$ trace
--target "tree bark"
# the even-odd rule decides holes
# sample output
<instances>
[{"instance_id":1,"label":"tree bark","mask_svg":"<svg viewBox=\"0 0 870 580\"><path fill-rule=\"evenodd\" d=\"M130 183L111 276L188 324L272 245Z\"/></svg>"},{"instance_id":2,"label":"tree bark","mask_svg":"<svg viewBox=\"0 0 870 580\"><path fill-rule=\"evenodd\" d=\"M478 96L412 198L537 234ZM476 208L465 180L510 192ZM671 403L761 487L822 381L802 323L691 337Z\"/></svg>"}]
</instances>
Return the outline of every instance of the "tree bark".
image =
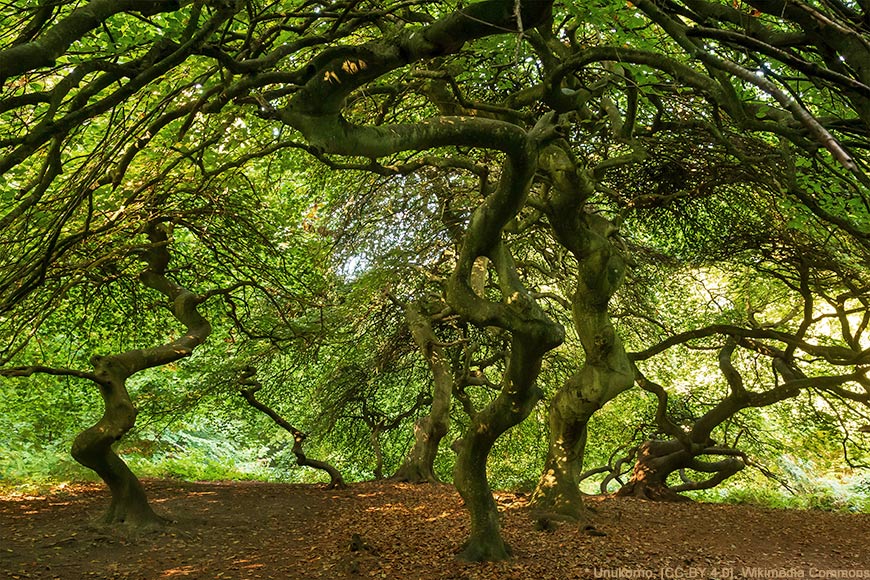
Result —
<instances>
[{"instance_id":1,"label":"tree bark","mask_svg":"<svg viewBox=\"0 0 870 580\"><path fill-rule=\"evenodd\" d=\"M345 488L346 484L340 472L333 466L327 462L308 458L303 449L303 443L307 437L307 434L297 429L273 409L256 398L255 393L262 389L262 385L255 377L255 369L248 367L244 372L238 382L249 387L240 389L241 396L253 407L270 417L274 422L293 436L294 444L292 448L297 464L302 467L309 467L324 471L330 476L330 482L327 488Z\"/></svg>"},{"instance_id":2,"label":"tree bark","mask_svg":"<svg viewBox=\"0 0 870 580\"><path fill-rule=\"evenodd\" d=\"M511 550L501 537L498 512L486 476L486 462L490 451L497 438L527 417L542 394L535 384L544 354L564 341L564 329L547 317L519 279L513 258L501 240L502 229L521 207L527 195L530 182L536 168L541 126L530 133L525 155L509 158L503 169L499 186L475 211L470 221L456 268L448 284L447 300L455 311L470 322L482 327L495 326L511 332L511 350L500 393L493 402L475 414L459 446L454 478L456 487L465 501L471 517L471 532L458 557L469 561L502 560L510 557ZM488 256L495 269L503 302L492 302L477 295L471 285L475 263L479 256Z\"/></svg>"},{"instance_id":3,"label":"tree bark","mask_svg":"<svg viewBox=\"0 0 870 580\"><path fill-rule=\"evenodd\" d=\"M742 459L743 455L735 450L711 446L691 451L685 447L683 443L676 440L651 440L643 443L639 450L631 478L624 486L617 491L617 496L628 496L657 501L670 501L679 502L692 501L687 497L680 494L685 491L710 489L743 469L746 464ZM710 478L698 481L690 481L684 477L684 484L671 486L666 483L670 475L683 469L690 469L700 472L713 474ZM738 455L713 462L699 460L698 455Z\"/></svg>"},{"instance_id":4,"label":"tree bark","mask_svg":"<svg viewBox=\"0 0 870 580\"><path fill-rule=\"evenodd\" d=\"M459 445L454 477L454 482L470 513L471 527L469 537L459 555L461 559L472 561L493 561L508 559L512 553L510 547L501 537L498 511L486 478L486 462L493 444L505 432L525 419L543 395L535 384L544 354L561 343L564 338L564 331L561 326L549 320L520 284L512 258L501 243L489 255L496 268L502 293L512 298L512 304L523 314L520 320L513 319L514 313L497 313L507 319L505 326L512 331L511 349L501 391L494 401L475 414ZM459 312L473 316L480 313L469 306L483 300L473 293L467 283L459 287L460 279L455 273L451 286L452 298ZM464 263L467 282L472 269L473 258ZM464 271L460 266L456 272L461 275Z\"/></svg>"},{"instance_id":5,"label":"tree bark","mask_svg":"<svg viewBox=\"0 0 870 580\"><path fill-rule=\"evenodd\" d=\"M667 484L668 477L677 470L688 467L692 460L692 456L678 440L651 440L643 443L638 450L636 462L630 480L616 492L617 496L638 498L656 501L691 501L689 497L683 496L669 488Z\"/></svg>"},{"instance_id":6,"label":"tree bark","mask_svg":"<svg viewBox=\"0 0 870 580\"><path fill-rule=\"evenodd\" d=\"M501 538L498 510L486 477L487 458L494 443L503 433L525 419L543 395L534 383L539 371L543 354L553 346L544 337L515 333L511 343L511 353L503 389L496 399L474 417L459 446L454 482L471 515L471 528L469 537L458 557L471 561L491 561L507 559L512 555L511 547Z\"/></svg>"},{"instance_id":7,"label":"tree bark","mask_svg":"<svg viewBox=\"0 0 870 580\"><path fill-rule=\"evenodd\" d=\"M449 415L452 397L453 375L446 352L437 340L432 329L430 317L412 304L403 304L407 321L413 337L433 376L433 396L429 414L417 420L414 425L415 442L400 468L393 476L394 480L418 483L435 483L439 481L434 471L434 464L440 442L449 430Z\"/></svg>"},{"instance_id":8,"label":"tree bark","mask_svg":"<svg viewBox=\"0 0 870 580\"><path fill-rule=\"evenodd\" d=\"M626 262L618 247L618 229L602 217L585 213L582 207L583 201L591 192L589 177L579 172L567 154L553 146L549 150L542 165L554 176L548 215L556 237L574 256L578 265L578 274L572 299L573 320L586 358L581 369L571 376L553 398L549 410L549 447L544 469L530 502L534 509L550 517L577 519L585 517L578 477L582 469L588 422L592 415L607 402L633 385L634 373L622 342L611 322L608 309L610 299L622 283Z\"/></svg>"},{"instance_id":9,"label":"tree bark","mask_svg":"<svg viewBox=\"0 0 870 580\"><path fill-rule=\"evenodd\" d=\"M569 379L552 400L549 411L549 423L550 431L548 453L543 472L531 500L532 507L539 511L572 519L581 519L584 513L578 477L582 470L588 422L595 412L607 402L632 386L634 377L624 348L610 321L607 310L594 307L592 302L601 298L589 292L589 287L580 282L574 297L574 319L586 356L584 366ZM581 271L590 264L581 264ZM607 275L606 269L600 275Z\"/></svg>"},{"instance_id":10,"label":"tree bark","mask_svg":"<svg viewBox=\"0 0 870 580\"><path fill-rule=\"evenodd\" d=\"M71 451L72 456L78 463L95 471L111 490L111 503L102 520L108 524L122 523L137 528L146 528L159 525L165 521L155 513L148 502L143 486L135 475L113 449L114 443L118 441L134 426L137 413L125 385L126 380L125 371L113 357L94 356L91 360L96 376L100 379L99 388L104 404L104 413L96 424L80 433L75 439Z\"/></svg>"},{"instance_id":11,"label":"tree bark","mask_svg":"<svg viewBox=\"0 0 870 580\"><path fill-rule=\"evenodd\" d=\"M434 462L436 458L440 442L447 433L447 422L437 419L435 408L436 403L433 399L433 410L427 415L415 422L414 427L415 443L402 464L392 478L398 481L414 483L438 483L439 481L434 471Z\"/></svg>"},{"instance_id":12,"label":"tree bark","mask_svg":"<svg viewBox=\"0 0 870 580\"><path fill-rule=\"evenodd\" d=\"M106 523L124 523L138 528L160 525L163 521L150 507L140 481L113 449L113 445L123 437L134 425L137 412L126 388L127 378L140 371L170 363L191 355L193 349L204 341L211 332L211 325L197 310L202 298L166 279L164 273L170 259L168 247L170 240L167 229L159 223L151 223L145 229L151 244L143 253L142 258L148 266L139 276L143 284L163 294L170 303L173 316L187 328L184 336L164 345L145 349L136 349L113 355L92 357L93 377L99 388L104 404L104 413L98 422L78 435L74 441L71 452L76 461L96 472L110 489L112 497L109 509L104 519Z\"/></svg>"},{"instance_id":13,"label":"tree bark","mask_svg":"<svg viewBox=\"0 0 870 580\"><path fill-rule=\"evenodd\" d=\"M548 418L550 432L549 437L548 452L543 471L531 499L530 505L538 515L578 520L585 516L582 496L580 492L578 475L582 467L587 434L587 422L600 406L582 398L582 385L572 384L576 379L572 377L557 393L550 404Z\"/></svg>"}]
</instances>

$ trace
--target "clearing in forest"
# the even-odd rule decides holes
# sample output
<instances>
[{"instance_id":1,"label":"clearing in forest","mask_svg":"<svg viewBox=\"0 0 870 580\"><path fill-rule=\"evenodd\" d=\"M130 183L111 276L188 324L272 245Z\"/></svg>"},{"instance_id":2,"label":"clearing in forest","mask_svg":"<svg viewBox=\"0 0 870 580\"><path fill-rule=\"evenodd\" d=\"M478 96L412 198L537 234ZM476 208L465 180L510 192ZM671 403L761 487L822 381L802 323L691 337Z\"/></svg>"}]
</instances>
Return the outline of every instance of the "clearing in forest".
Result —
<instances>
[{"instance_id":1,"label":"clearing in forest","mask_svg":"<svg viewBox=\"0 0 870 580\"><path fill-rule=\"evenodd\" d=\"M870 534L870 515L693 503L656 503L630 498L592 497L587 502L594 512L588 525L561 524L546 532L529 517L524 494L497 493L505 537L513 547L515 558L507 562L470 564L453 559L467 533L467 515L453 487L372 482L353 484L345 490L327 490L324 486L243 482L196 483L150 480L144 482L155 509L175 522L157 532L135 535L114 532L91 523L107 505L108 492L99 484L71 485L47 495L7 494L0 499L0 578L103 578L160 579L193 578L276 579L386 578L399 579L543 579L652 577L656 578L777 577L861 577L870 567L866 542Z\"/></svg>"}]
</instances>

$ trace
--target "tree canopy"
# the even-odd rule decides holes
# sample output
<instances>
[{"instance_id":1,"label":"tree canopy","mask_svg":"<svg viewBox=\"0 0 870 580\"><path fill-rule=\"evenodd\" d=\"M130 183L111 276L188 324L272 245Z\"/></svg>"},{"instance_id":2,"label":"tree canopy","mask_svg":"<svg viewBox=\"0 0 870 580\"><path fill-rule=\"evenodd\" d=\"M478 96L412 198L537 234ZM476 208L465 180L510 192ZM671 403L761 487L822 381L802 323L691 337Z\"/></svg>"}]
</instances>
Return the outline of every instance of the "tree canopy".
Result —
<instances>
[{"instance_id":1,"label":"tree canopy","mask_svg":"<svg viewBox=\"0 0 870 580\"><path fill-rule=\"evenodd\" d=\"M437 2L198 0L32 0L8 4L0 17L0 285L0 375L11 378L45 374L92 381L105 401L102 419L75 439L75 460L95 470L114 492L109 521L159 523L131 471L113 449L135 423L137 405L128 383L189 358L202 397L251 403L291 433L299 465L308 424L341 449L372 455L377 476L386 468L409 481L438 481L448 461L472 521L461 556L474 561L509 558L488 478L488 461L534 413L540 474L531 501L542 517L584 518L580 486L593 416L616 397L631 397L644 421L596 472L628 494L673 499L680 492L714 487L748 465L758 465L748 449L763 449L758 423L774 421L760 410L807 399L837 415L846 453L862 453L855 437L870 400L870 8L864 0L651 0L581 3L540 0ZM186 395L168 390L153 399L171 406ZM803 415L779 427L799 432ZM456 459L442 458L450 434ZM610 438L634 427L611 425ZM281 424L278 407L295 417Z\"/></svg>"}]
</instances>

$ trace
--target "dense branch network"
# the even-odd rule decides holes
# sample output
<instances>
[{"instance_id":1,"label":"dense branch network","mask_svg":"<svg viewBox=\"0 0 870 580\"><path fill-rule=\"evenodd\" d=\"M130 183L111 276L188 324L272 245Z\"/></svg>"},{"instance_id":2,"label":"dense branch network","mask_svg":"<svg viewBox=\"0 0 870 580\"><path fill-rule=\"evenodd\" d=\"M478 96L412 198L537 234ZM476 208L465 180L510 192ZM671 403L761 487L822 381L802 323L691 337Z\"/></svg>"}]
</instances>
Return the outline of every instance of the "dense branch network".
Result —
<instances>
[{"instance_id":1,"label":"dense branch network","mask_svg":"<svg viewBox=\"0 0 870 580\"><path fill-rule=\"evenodd\" d=\"M211 329L197 309L203 299L169 280L166 223L179 224L208 255L203 261L190 249L190 274L233 280L225 296L230 318L249 341L295 341L281 288L288 280L305 287L304 259L285 255L291 235L268 222L296 219L270 210L297 195L315 212L327 193L290 191L312 157L331 172L380 179L368 197L419 207L454 246L439 275L438 298L462 324L504 336L504 347L474 363L480 374L471 377L471 345L453 369L414 297L401 304L412 335L437 386L428 421L418 421L421 436L437 442L446 430L452 394L470 416L458 450L455 482L471 513L471 532L461 556L474 560L508 557L486 473L487 458L498 437L527 417L543 395L537 383L547 355L567 338L549 303L569 307L582 359L551 404L551 424L572 436L550 446L552 478L576 490L589 415L637 382L658 397L658 427L671 438L639 447L633 481L665 486L669 474L687 469L711 476L670 490L700 489L719 483L746 463L739 451L711 440L716 427L741 410L772 404L811 388L862 404L868 402L868 284L863 280L870 253L870 68L867 6L755 0L736 5L700 0L599 5L582 14L548 0L484 0L450 11L443 4L421 1L367 4L355 0L264 3L253 1L98 0L20 6L0 18L0 296L0 323L14 339L0 358L13 361L71 291L129 283L129 262L143 259L149 267L137 279L168 299L187 332L172 343L94 359L94 374L25 364L3 372L11 377L46 371L120 385L134 372L191 355ZM739 264L781 283L803 300L801 320L765 325L755 315L673 330L648 312L636 316L656 326L630 354L610 312L629 271L638 261L700 269L711 263ZM718 351L716 362L728 393L687 429L668 418L668 392L639 368L652 358L699 342ZM300 448L304 435L255 398L260 385L249 371L242 379L244 398L293 434L297 458L312 466ZM740 361L748 357L770 362L770 383L753 390L745 384ZM259 292L280 323L255 328L246 291ZM843 340L820 341L818 327L836 318ZM129 242L144 222L151 245L144 250ZM465 388L484 385L493 396L475 404ZM424 193L427 173L440 174L447 185ZM820 315L816 297L827 294L836 316ZM500 381L490 381L484 372L493 363L504 367ZM432 480L430 447L421 477ZM554 289L556 272L569 292Z\"/></svg>"}]
</instances>

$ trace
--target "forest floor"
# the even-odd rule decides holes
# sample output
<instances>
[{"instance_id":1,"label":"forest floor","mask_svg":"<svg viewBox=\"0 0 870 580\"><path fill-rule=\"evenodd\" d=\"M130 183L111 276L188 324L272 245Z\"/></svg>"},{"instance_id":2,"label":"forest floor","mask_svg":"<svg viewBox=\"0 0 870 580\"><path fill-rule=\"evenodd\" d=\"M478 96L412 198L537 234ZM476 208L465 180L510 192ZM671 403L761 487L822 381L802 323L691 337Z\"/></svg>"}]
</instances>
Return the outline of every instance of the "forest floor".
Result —
<instances>
[{"instance_id":1,"label":"forest floor","mask_svg":"<svg viewBox=\"0 0 870 580\"><path fill-rule=\"evenodd\" d=\"M45 495L0 494L0 578L247 579L499 579L644 578L870 578L870 515L770 509L756 507L694 503L664 504L626 498L594 497L587 502L596 511L587 525L561 524L551 531L537 531L522 494L496 494L503 517L504 535L513 546L515 558L507 562L470 564L453 559L469 528L461 500L451 485L423 486L385 482L356 483L344 490L327 490L324 486L239 482L202 483L150 480L144 481L155 508L174 522L161 530L143 534L107 529L91 522L108 504L107 490L98 484L70 485ZM353 533L362 538L363 549L351 550Z\"/></svg>"}]
</instances>

